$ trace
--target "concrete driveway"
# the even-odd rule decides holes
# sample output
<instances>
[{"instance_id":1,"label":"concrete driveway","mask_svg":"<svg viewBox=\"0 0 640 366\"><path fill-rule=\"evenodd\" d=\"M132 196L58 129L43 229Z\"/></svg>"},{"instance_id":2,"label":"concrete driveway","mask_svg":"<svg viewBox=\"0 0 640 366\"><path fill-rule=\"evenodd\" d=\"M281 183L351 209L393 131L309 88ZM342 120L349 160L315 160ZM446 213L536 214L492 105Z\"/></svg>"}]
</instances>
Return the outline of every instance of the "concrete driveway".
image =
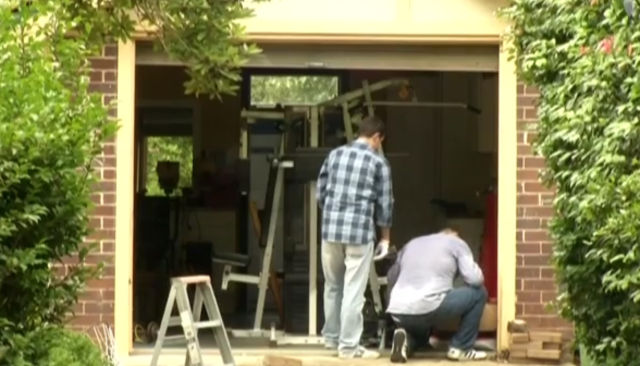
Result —
<instances>
[{"instance_id":1,"label":"concrete driveway","mask_svg":"<svg viewBox=\"0 0 640 366\"><path fill-rule=\"evenodd\" d=\"M302 361L303 366L335 366L392 365L387 355L377 360L340 360L324 351L256 349L250 350L242 349L233 353L237 366L262 366L263 356L268 354L296 358ZM410 360L406 365L423 366L446 366L460 365L460 362L454 362L444 359L443 354L429 354ZM157 366L184 366L184 352L176 349L171 349L163 352ZM123 366L149 366L151 359L151 350L142 350L135 353L125 360ZM206 366L223 366L221 356L214 350L206 350L203 355ZM487 361L485 362L468 362L464 364L482 366L488 366L505 365L505 362ZM541 364L531 363L532 366L547 366L550 364Z\"/></svg>"}]
</instances>

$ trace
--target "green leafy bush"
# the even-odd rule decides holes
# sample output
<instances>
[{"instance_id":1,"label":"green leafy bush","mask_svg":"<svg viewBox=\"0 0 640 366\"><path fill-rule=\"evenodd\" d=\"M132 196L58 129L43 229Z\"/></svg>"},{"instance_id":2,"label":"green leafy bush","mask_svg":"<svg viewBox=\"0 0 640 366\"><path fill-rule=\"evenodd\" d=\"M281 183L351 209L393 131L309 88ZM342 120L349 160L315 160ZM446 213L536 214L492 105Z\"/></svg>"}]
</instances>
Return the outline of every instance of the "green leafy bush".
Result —
<instances>
[{"instance_id":1,"label":"green leafy bush","mask_svg":"<svg viewBox=\"0 0 640 366\"><path fill-rule=\"evenodd\" d=\"M58 327L47 327L17 338L17 347L7 350L4 357L0 356L0 363L16 366L109 366L100 349L87 335L75 332Z\"/></svg>"},{"instance_id":2,"label":"green leafy bush","mask_svg":"<svg viewBox=\"0 0 640 366\"><path fill-rule=\"evenodd\" d=\"M537 150L547 161L543 179L557 191L554 203L555 213L550 228L555 243L553 256L560 292L558 303L562 315L574 323L578 340L589 349L598 365L636 365L640 356L640 221L640 67L640 12L636 11L631 17L625 11L622 0L514 0L502 12L512 23L510 34L512 49L521 79L540 88L539 115Z\"/></svg>"},{"instance_id":3,"label":"green leafy bush","mask_svg":"<svg viewBox=\"0 0 640 366\"><path fill-rule=\"evenodd\" d=\"M84 39L65 37L73 23L69 14L64 12L56 2L23 2L16 10L0 5L0 294L0 345L14 346L15 337L28 334L44 326L61 323L67 316L86 280L96 274L96 268L83 265L90 248L82 243L88 232L88 215L91 204L90 197L95 181L93 171L103 141L113 135L116 124L109 121L100 96L88 93L87 58L91 50L84 46ZM76 265L69 266L65 275L51 268L60 265L65 258Z\"/></svg>"},{"instance_id":4,"label":"green leafy bush","mask_svg":"<svg viewBox=\"0 0 640 366\"><path fill-rule=\"evenodd\" d=\"M252 13L241 1L177 0L119 0L105 1L83 0L9 0L0 2L0 355L9 353L29 355L26 340L41 330L64 322L86 281L97 274L97 268L84 265L91 247L83 242L89 233L90 195L97 183L94 174L102 144L113 137L117 125L110 118L100 96L89 92L88 59L101 51L106 42L130 39L134 33L134 18L141 19L153 27L158 45L172 57L186 64L190 79L185 86L187 92L217 96L236 91L239 67L258 49L243 40L244 30L236 21ZM16 365L5 357L0 364ZM43 365L27 357L25 361ZM69 265L61 272L63 261Z\"/></svg>"}]
</instances>

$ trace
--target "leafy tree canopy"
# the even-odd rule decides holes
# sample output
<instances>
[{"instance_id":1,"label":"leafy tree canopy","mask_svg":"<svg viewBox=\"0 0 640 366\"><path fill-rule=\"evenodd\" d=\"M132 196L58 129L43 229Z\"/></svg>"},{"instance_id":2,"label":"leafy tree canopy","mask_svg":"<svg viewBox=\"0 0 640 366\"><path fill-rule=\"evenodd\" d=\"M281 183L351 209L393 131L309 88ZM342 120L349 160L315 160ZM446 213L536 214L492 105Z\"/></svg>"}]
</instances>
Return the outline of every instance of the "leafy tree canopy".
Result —
<instances>
[{"instance_id":1,"label":"leafy tree canopy","mask_svg":"<svg viewBox=\"0 0 640 366\"><path fill-rule=\"evenodd\" d=\"M185 85L186 93L207 94L213 97L219 97L224 94L233 94L238 90L240 77L239 69L251 55L260 52L256 46L245 39L245 28L237 21L252 16L252 11L245 1L225 0L59 0L61 6L53 16L60 16L62 12L73 20L75 31L87 40L86 45L95 49L102 46L106 41L130 39L135 33L136 22L145 25L158 48L167 52L170 57L185 63L189 79ZM34 0L33 3L46 2L46 0ZM253 3L265 0L254 0Z\"/></svg>"}]
</instances>

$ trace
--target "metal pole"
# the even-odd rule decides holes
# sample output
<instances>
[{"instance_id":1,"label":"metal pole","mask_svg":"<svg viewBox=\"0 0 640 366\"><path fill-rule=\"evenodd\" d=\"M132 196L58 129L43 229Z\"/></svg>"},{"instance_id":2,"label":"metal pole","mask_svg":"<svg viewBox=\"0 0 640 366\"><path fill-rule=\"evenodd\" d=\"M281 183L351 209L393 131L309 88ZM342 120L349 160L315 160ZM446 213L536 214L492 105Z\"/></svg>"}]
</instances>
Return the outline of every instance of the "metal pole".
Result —
<instances>
[{"instance_id":1,"label":"metal pole","mask_svg":"<svg viewBox=\"0 0 640 366\"><path fill-rule=\"evenodd\" d=\"M248 155L249 149L248 145L249 143L248 135L248 131L246 127L245 128L241 128L240 137L239 159L248 159Z\"/></svg>"},{"instance_id":2,"label":"metal pole","mask_svg":"<svg viewBox=\"0 0 640 366\"><path fill-rule=\"evenodd\" d=\"M308 323L310 336L315 336L317 333L317 263L318 245L317 241L318 231L318 206L316 198L316 180L309 183L308 193L309 225L309 316ZM317 106L311 107L310 132L310 147L318 147L319 139L319 112Z\"/></svg>"},{"instance_id":3,"label":"metal pole","mask_svg":"<svg viewBox=\"0 0 640 366\"><path fill-rule=\"evenodd\" d=\"M283 189L284 166L278 163L276 176L275 189L269 222L267 241L264 254L263 259L258 287L258 296L256 306L256 315L254 321L254 330L257 331L261 330L261 326L268 283L269 276L271 275L270 268L275 237L277 226L278 217ZM284 150L285 139L283 134L280 147L280 157Z\"/></svg>"},{"instance_id":4,"label":"metal pole","mask_svg":"<svg viewBox=\"0 0 640 366\"><path fill-rule=\"evenodd\" d=\"M362 82L364 93L365 101L366 107L367 105L368 116L374 116L374 110L372 102L371 90L369 85L368 80L363 80Z\"/></svg>"},{"instance_id":5,"label":"metal pole","mask_svg":"<svg viewBox=\"0 0 640 366\"><path fill-rule=\"evenodd\" d=\"M343 120L345 131L345 135L347 139L347 143L353 141L354 137L353 128L351 117L349 111L348 103L344 102L342 105L343 116Z\"/></svg>"},{"instance_id":6,"label":"metal pole","mask_svg":"<svg viewBox=\"0 0 640 366\"><path fill-rule=\"evenodd\" d=\"M481 110L476 107L464 103L446 102L430 102L408 101L409 102L401 101L372 101L371 105L375 106L398 107L412 107L435 108L460 108L469 110L475 113L481 113Z\"/></svg>"},{"instance_id":7,"label":"metal pole","mask_svg":"<svg viewBox=\"0 0 640 366\"><path fill-rule=\"evenodd\" d=\"M351 100L363 97L365 93L363 89L358 89L346 93L339 96L331 100L323 102L319 104L320 106L341 105L345 101L351 101ZM395 85L402 85L408 83L408 79L392 79L388 80L384 80L370 85L369 88L370 92L374 92Z\"/></svg>"}]
</instances>

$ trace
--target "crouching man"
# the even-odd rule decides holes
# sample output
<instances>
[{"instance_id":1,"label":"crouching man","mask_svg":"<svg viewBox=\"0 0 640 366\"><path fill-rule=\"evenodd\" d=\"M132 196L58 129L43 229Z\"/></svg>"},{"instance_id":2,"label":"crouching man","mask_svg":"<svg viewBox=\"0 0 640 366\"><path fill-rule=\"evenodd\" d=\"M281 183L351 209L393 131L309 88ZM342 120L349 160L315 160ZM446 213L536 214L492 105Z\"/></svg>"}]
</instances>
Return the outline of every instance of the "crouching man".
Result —
<instances>
[{"instance_id":1,"label":"crouching man","mask_svg":"<svg viewBox=\"0 0 640 366\"><path fill-rule=\"evenodd\" d=\"M487 298L482 271L475 262L470 247L452 230L446 229L439 233L416 238L407 243L398 254L396 261L387 275L391 291L387 310L398 327L394 332L391 361L395 363L406 362L407 356L416 350L427 345L432 329L442 321L456 318L460 319L459 328L451 340L447 355L448 359L465 361L487 359L487 353L472 349L478 335L479 326ZM453 287L454 279L459 272L466 285L458 288Z\"/></svg>"}]
</instances>

